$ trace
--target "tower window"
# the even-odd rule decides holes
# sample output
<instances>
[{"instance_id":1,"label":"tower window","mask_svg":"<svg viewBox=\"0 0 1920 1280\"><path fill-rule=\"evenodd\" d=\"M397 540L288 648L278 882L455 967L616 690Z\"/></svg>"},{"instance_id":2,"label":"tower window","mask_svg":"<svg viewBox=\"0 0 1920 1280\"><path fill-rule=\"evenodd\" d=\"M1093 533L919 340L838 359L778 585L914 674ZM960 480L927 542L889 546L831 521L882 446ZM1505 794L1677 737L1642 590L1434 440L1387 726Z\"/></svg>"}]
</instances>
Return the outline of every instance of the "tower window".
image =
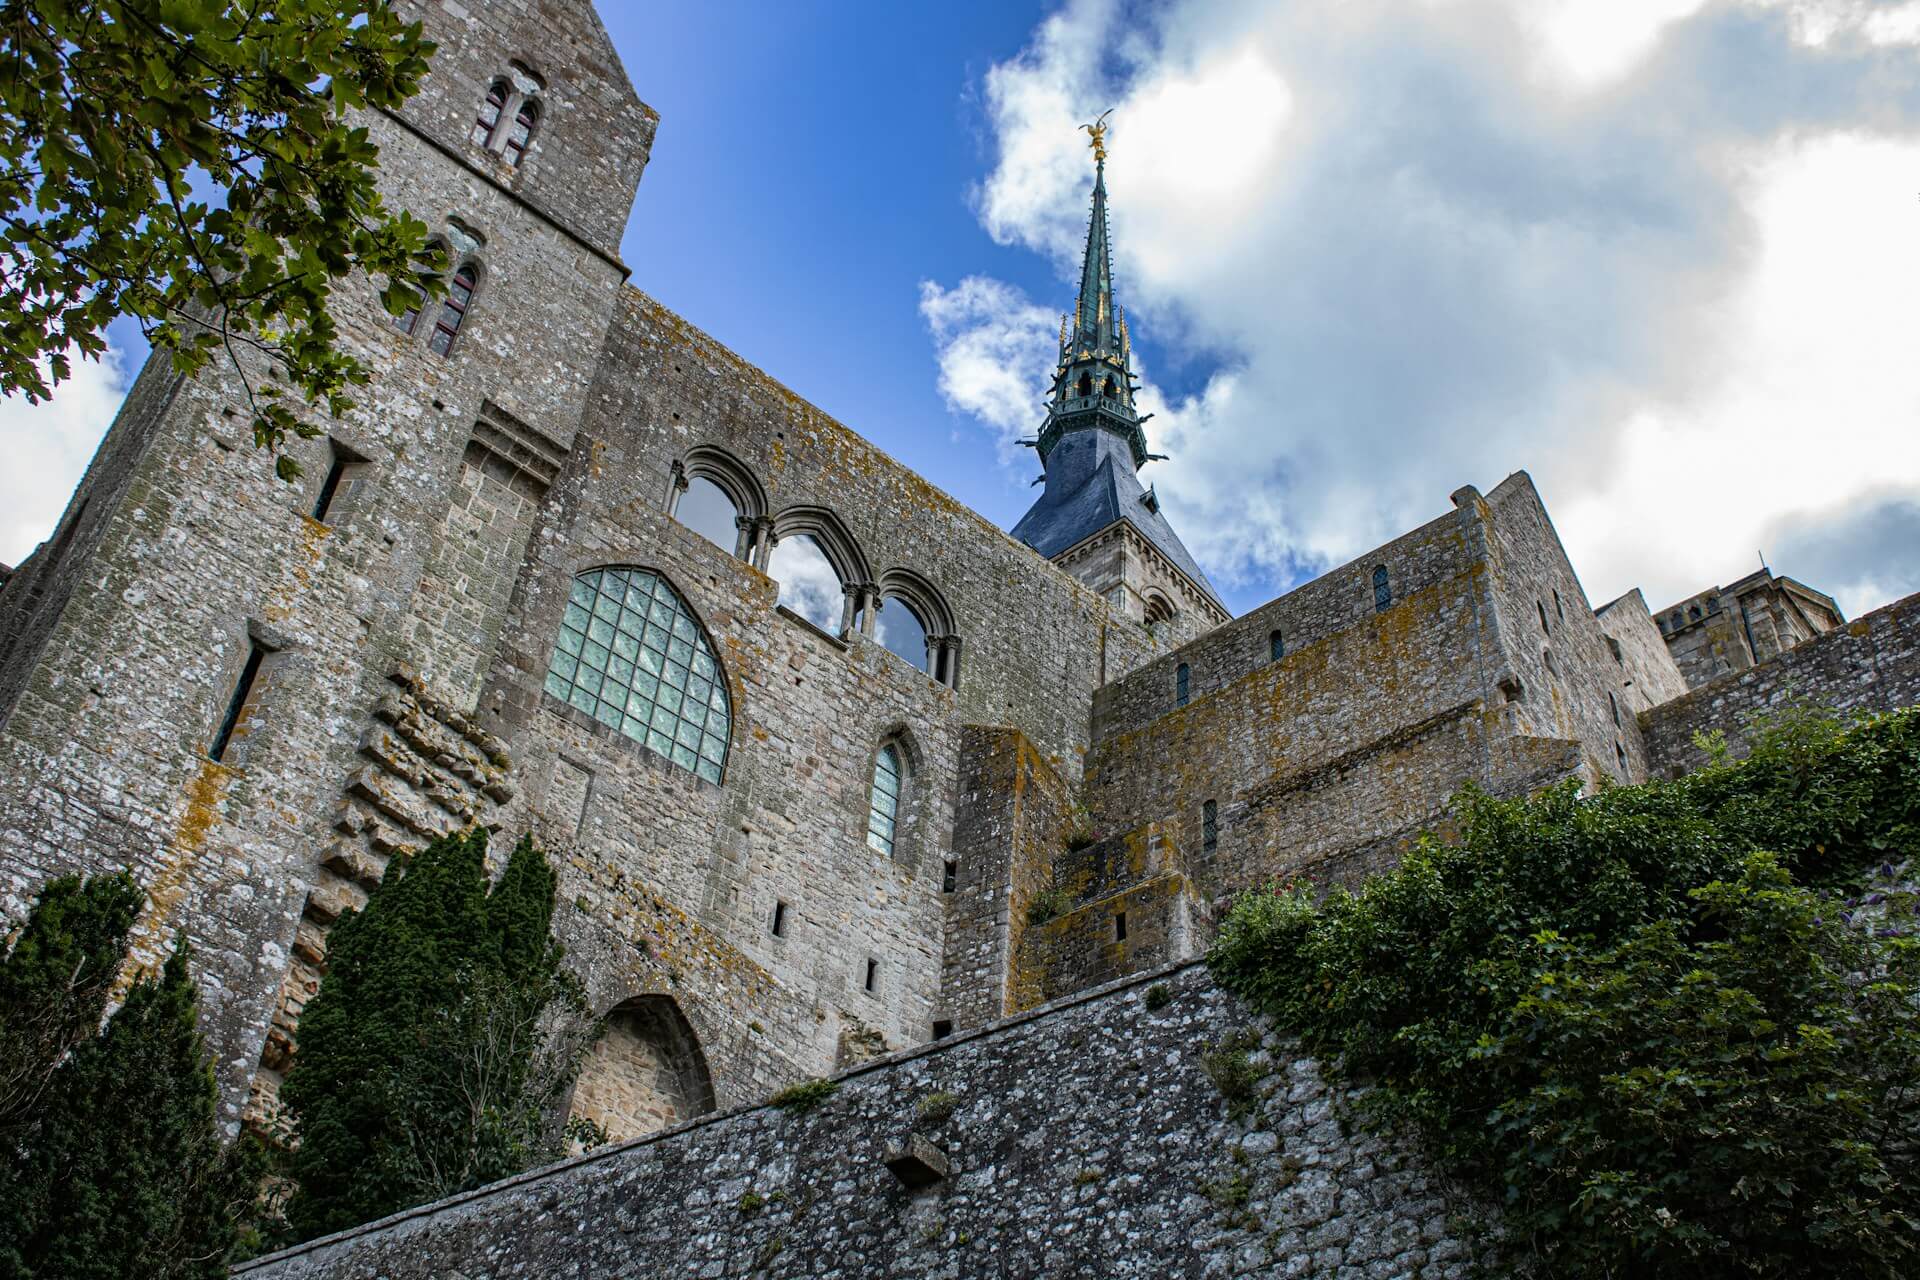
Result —
<instances>
[{"instance_id":1,"label":"tower window","mask_svg":"<svg viewBox=\"0 0 1920 1280\"><path fill-rule=\"evenodd\" d=\"M518 166L530 144L539 115L539 107L536 99L528 98L521 103L507 136L503 154L509 165Z\"/></svg>"},{"instance_id":2,"label":"tower window","mask_svg":"<svg viewBox=\"0 0 1920 1280\"><path fill-rule=\"evenodd\" d=\"M903 780L903 771L897 747L889 743L881 748L875 759L871 790L867 842L876 851L889 856L894 853L899 809Z\"/></svg>"},{"instance_id":3,"label":"tower window","mask_svg":"<svg viewBox=\"0 0 1920 1280\"><path fill-rule=\"evenodd\" d=\"M1127 938L1127 920L1126 911L1115 912L1114 921L1114 941L1123 943Z\"/></svg>"},{"instance_id":4,"label":"tower window","mask_svg":"<svg viewBox=\"0 0 1920 1280\"><path fill-rule=\"evenodd\" d=\"M1391 605L1392 597L1389 573L1383 564L1373 571L1372 580L1376 611L1384 611Z\"/></svg>"},{"instance_id":5,"label":"tower window","mask_svg":"<svg viewBox=\"0 0 1920 1280\"><path fill-rule=\"evenodd\" d=\"M311 513L314 520L328 524L330 516L336 514L340 498L345 494L351 494L356 487L358 475L364 470L365 462L335 441L329 441L330 462Z\"/></svg>"},{"instance_id":6,"label":"tower window","mask_svg":"<svg viewBox=\"0 0 1920 1280\"><path fill-rule=\"evenodd\" d=\"M505 79L497 79L491 84L477 114L470 136L472 142L483 148L488 147L499 124L511 88Z\"/></svg>"},{"instance_id":7,"label":"tower window","mask_svg":"<svg viewBox=\"0 0 1920 1280\"><path fill-rule=\"evenodd\" d=\"M243 738L249 732L255 709L255 688L264 659L269 651L257 642L250 641L249 653L209 752L209 757L216 762L224 762L237 737Z\"/></svg>"},{"instance_id":8,"label":"tower window","mask_svg":"<svg viewBox=\"0 0 1920 1280\"><path fill-rule=\"evenodd\" d=\"M1544 609L1544 604L1540 601L1536 599L1536 606L1538 613L1540 624L1544 634L1551 634L1550 628L1547 616Z\"/></svg>"},{"instance_id":9,"label":"tower window","mask_svg":"<svg viewBox=\"0 0 1920 1280\"><path fill-rule=\"evenodd\" d=\"M776 900L770 924L770 933L776 937L783 937L787 936L788 916L788 905L784 901Z\"/></svg>"},{"instance_id":10,"label":"tower window","mask_svg":"<svg viewBox=\"0 0 1920 1280\"><path fill-rule=\"evenodd\" d=\"M451 280L429 343L430 349L444 356L448 355L461 327L477 287L477 271L471 263L460 267Z\"/></svg>"},{"instance_id":11,"label":"tower window","mask_svg":"<svg viewBox=\"0 0 1920 1280\"><path fill-rule=\"evenodd\" d=\"M1083 372L1078 379L1076 388L1078 396L1085 397L1092 395L1092 381L1089 373Z\"/></svg>"},{"instance_id":12,"label":"tower window","mask_svg":"<svg viewBox=\"0 0 1920 1280\"><path fill-rule=\"evenodd\" d=\"M1208 800L1203 803L1202 814L1202 852L1211 853L1217 850L1218 840L1217 807L1215 801Z\"/></svg>"},{"instance_id":13,"label":"tower window","mask_svg":"<svg viewBox=\"0 0 1920 1280\"><path fill-rule=\"evenodd\" d=\"M955 893L957 886L957 862L953 860L946 860L944 864L942 887L942 893Z\"/></svg>"},{"instance_id":14,"label":"tower window","mask_svg":"<svg viewBox=\"0 0 1920 1280\"><path fill-rule=\"evenodd\" d=\"M1608 696L1609 698L1611 717L1613 722L1616 726L1620 724L1620 714L1618 704L1614 694L1609 692Z\"/></svg>"},{"instance_id":15,"label":"tower window","mask_svg":"<svg viewBox=\"0 0 1920 1280\"><path fill-rule=\"evenodd\" d=\"M721 783L729 747L731 720L730 695L710 643L684 602L665 579L644 569L611 567L591 570L575 578L544 684L548 693L710 783Z\"/></svg>"},{"instance_id":16,"label":"tower window","mask_svg":"<svg viewBox=\"0 0 1920 1280\"><path fill-rule=\"evenodd\" d=\"M932 1037L936 1040L943 1039L951 1035L953 1029L951 1020L934 1020L932 1027Z\"/></svg>"},{"instance_id":17,"label":"tower window","mask_svg":"<svg viewBox=\"0 0 1920 1280\"><path fill-rule=\"evenodd\" d=\"M869 993L875 992L877 988L878 962L874 959L868 958L865 963L864 990Z\"/></svg>"},{"instance_id":18,"label":"tower window","mask_svg":"<svg viewBox=\"0 0 1920 1280\"><path fill-rule=\"evenodd\" d=\"M1188 704L1190 695L1190 668L1188 664L1182 663L1176 668L1176 706L1183 707Z\"/></svg>"},{"instance_id":19,"label":"tower window","mask_svg":"<svg viewBox=\"0 0 1920 1280\"><path fill-rule=\"evenodd\" d=\"M1283 634L1280 629L1275 629L1270 634L1270 660L1276 662L1282 659L1285 654L1285 647Z\"/></svg>"}]
</instances>

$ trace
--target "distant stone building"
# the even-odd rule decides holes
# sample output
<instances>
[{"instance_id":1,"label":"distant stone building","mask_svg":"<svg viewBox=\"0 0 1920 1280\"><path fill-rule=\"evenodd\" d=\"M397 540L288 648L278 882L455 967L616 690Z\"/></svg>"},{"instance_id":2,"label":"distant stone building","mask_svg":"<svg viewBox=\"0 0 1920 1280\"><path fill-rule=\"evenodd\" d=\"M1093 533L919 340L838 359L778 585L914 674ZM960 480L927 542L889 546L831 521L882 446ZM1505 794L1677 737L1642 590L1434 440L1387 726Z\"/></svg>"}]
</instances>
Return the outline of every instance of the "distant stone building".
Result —
<instances>
[{"instance_id":1,"label":"distant stone building","mask_svg":"<svg viewBox=\"0 0 1920 1280\"><path fill-rule=\"evenodd\" d=\"M1699 688L1723 676L1745 670L1844 623L1844 616L1833 598L1764 567L1727 587L1712 587L1664 610L1655 618L1674 661L1690 688Z\"/></svg>"},{"instance_id":2,"label":"distant stone building","mask_svg":"<svg viewBox=\"0 0 1920 1280\"><path fill-rule=\"evenodd\" d=\"M538 836L560 870L559 930L607 1033L590 1058L573 1103L623 1138L764 1096L779 1086L991 1021L1094 984L1201 953L1224 895L1286 876L1352 881L1390 862L1466 782L1508 795L1562 780L1640 781L1684 751L1672 735L1736 717L1774 693L1675 703L1695 679L1687 626L1656 624L1636 592L1595 613L1527 476L1455 492L1426 524L1237 619L1230 616L1137 472L1149 463L1111 271L1103 162L1096 167L1085 265L1036 441L1047 487L1010 537L634 287L617 248L657 127L588 3L400 0L439 47L422 92L398 111L368 114L385 198L429 222L452 257L449 297L394 320L368 285L339 291L341 339L377 373L327 438L298 444L307 479L281 485L251 445L241 385L225 370L187 381L150 359L54 533L0 589L0 910L14 919L52 875L131 866L148 892L135 955L154 964L178 930L190 938L229 1121L270 1114L339 914L363 904L396 855L468 823ZM1699 599L1700 620L1737 618L1735 672L1839 621L1831 600L1771 575ZM1819 650L1861 706L1906 696L1908 612ZM1869 648L1878 685L1847 675Z\"/></svg>"}]
</instances>

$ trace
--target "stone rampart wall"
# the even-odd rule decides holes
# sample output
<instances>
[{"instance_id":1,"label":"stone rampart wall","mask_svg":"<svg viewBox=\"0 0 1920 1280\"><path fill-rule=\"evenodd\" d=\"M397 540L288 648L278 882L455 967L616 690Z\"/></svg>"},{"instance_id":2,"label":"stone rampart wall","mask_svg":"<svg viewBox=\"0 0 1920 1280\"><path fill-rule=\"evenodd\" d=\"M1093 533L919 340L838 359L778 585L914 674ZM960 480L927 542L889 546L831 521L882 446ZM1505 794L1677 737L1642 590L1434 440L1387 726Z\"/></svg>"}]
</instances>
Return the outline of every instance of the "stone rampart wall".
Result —
<instances>
[{"instance_id":1,"label":"stone rampart wall","mask_svg":"<svg viewBox=\"0 0 1920 1280\"><path fill-rule=\"evenodd\" d=\"M1639 718L1650 747L1654 772L1673 777L1706 764L1708 755L1693 743L1695 733L1725 730L1735 759L1745 754L1745 729L1752 718L1799 701L1844 711L1882 711L1920 704L1920 595L1913 595L1828 631L1759 665L1721 677L1699 689L1643 713Z\"/></svg>"},{"instance_id":2,"label":"stone rampart wall","mask_svg":"<svg viewBox=\"0 0 1920 1280\"><path fill-rule=\"evenodd\" d=\"M418 1280L451 1276L685 1279L744 1275L815 1280L909 1277L1190 1278L1236 1276L1467 1276L1476 1247L1461 1235L1492 1220L1425 1169L1414 1150L1346 1125L1347 1092L1330 1086L1289 1040L1261 1034L1245 1009L1196 966L1136 980L842 1075L839 1089L813 1111L794 1115L766 1105L725 1114L259 1260L238 1270L246 1280ZM1204 1067L1208 1055L1241 1034L1257 1081L1241 1105L1223 1097ZM894 1149L912 1150L906 1172L938 1177L912 1188L886 1164Z\"/></svg>"}]
</instances>

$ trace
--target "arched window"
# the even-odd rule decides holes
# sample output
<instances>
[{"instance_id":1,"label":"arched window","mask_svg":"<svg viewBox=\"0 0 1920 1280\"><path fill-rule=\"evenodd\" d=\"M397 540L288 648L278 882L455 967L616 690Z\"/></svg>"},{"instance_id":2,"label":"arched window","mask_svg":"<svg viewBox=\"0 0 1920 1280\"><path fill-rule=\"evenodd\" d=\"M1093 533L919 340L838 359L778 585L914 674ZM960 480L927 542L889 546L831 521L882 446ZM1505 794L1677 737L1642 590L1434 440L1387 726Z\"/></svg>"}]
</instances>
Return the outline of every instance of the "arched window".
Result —
<instances>
[{"instance_id":1,"label":"arched window","mask_svg":"<svg viewBox=\"0 0 1920 1280\"><path fill-rule=\"evenodd\" d=\"M528 97L521 102L505 141L503 155L509 164L518 167L529 146L539 117L539 106L536 99Z\"/></svg>"},{"instance_id":2,"label":"arched window","mask_svg":"<svg viewBox=\"0 0 1920 1280\"><path fill-rule=\"evenodd\" d=\"M1283 658L1285 653L1284 637L1281 629L1274 629L1270 634L1270 660L1276 662Z\"/></svg>"},{"instance_id":3,"label":"arched window","mask_svg":"<svg viewBox=\"0 0 1920 1280\"><path fill-rule=\"evenodd\" d=\"M1548 619L1544 609L1544 603L1536 599L1536 606L1539 616L1539 620L1544 634L1551 634Z\"/></svg>"},{"instance_id":4,"label":"arched window","mask_svg":"<svg viewBox=\"0 0 1920 1280\"><path fill-rule=\"evenodd\" d=\"M1383 565L1378 567L1373 571L1372 580L1376 611L1384 611L1391 605L1392 595L1388 569Z\"/></svg>"},{"instance_id":5,"label":"arched window","mask_svg":"<svg viewBox=\"0 0 1920 1280\"><path fill-rule=\"evenodd\" d=\"M1688 620L1698 620L1703 616L1702 611L1698 605L1689 606L1688 613Z\"/></svg>"},{"instance_id":6,"label":"arched window","mask_svg":"<svg viewBox=\"0 0 1920 1280\"><path fill-rule=\"evenodd\" d=\"M1172 603L1165 597L1157 592L1149 592L1144 598L1144 621L1150 626L1170 621L1176 616L1176 611Z\"/></svg>"},{"instance_id":7,"label":"arched window","mask_svg":"<svg viewBox=\"0 0 1920 1280\"><path fill-rule=\"evenodd\" d=\"M1108 376L1105 380L1102 389L1102 395L1113 399L1117 394L1117 385L1115 380L1112 376Z\"/></svg>"},{"instance_id":8,"label":"arched window","mask_svg":"<svg viewBox=\"0 0 1920 1280\"><path fill-rule=\"evenodd\" d=\"M894 596L882 597L873 630L873 638L888 650L923 672L929 672L929 634L926 626L906 601Z\"/></svg>"},{"instance_id":9,"label":"arched window","mask_svg":"<svg viewBox=\"0 0 1920 1280\"><path fill-rule=\"evenodd\" d=\"M900 807L904 791L904 770L898 746L890 743L881 748L875 758L870 795L867 842L876 851L889 856L894 854Z\"/></svg>"},{"instance_id":10,"label":"arched window","mask_svg":"<svg viewBox=\"0 0 1920 1280\"><path fill-rule=\"evenodd\" d=\"M1176 669L1176 706L1183 707L1189 703L1190 689L1190 668L1188 664L1182 662Z\"/></svg>"},{"instance_id":11,"label":"arched window","mask_svg":"<svg viewBox=\"0 0 1920 1280\"><path fill-rule=\"evenodd\" d=\"M463 324L477 287L478 273L472 262L462 265L452 276L429 342L430 349L444 356L449 355L455 339Z\"/></svg>"},{"instance_id":12,"label":"arched window","mask_svg":"<svg viewBox=\"0 0 1920 1280\"><path fill-rule=\"evenodd\" d=\"M829 634L839 634L844 628L845 591L843 581L817 540L809 534L795 534L779 539L769 560L767 573L779 583L778 603Z\"/></svg>"},{"instance_id":13,"label":"arched window","mask_svg":"<svg viewBox=\"0 0 1920 1280\"><path fill-rule=\"evenodd\" d=\"M1076 389L1078 395L1082 397L1090 396L1092 392L1092 381L1089 373L1083 371L1078 380Z\"/></svg>"},{"instance_id":14,"label":"arched window","mask_svg":"<svg viewBox=\"0 0 1920 1280\"><path fill-rule=\"evenodd\" d=\"M510 83L505 78L493 80L480 107L470 134L471 141L483 148L488 147L497 128L511 91Z\"/></svg>"},{"instance_id":15,"label":"arched window","mask_svg":"<svg viewBox=\"0 0 1920 1280\"><path fill-rule=\"evenodd\" d=\"M703 476L691 478L675 504L673 515L681 524L720 547L730 555L735 553L739 543L738 519L741 514L731 498L713 481Z\"/></svg>"},{"instance_id":16,"label":"arched window","mask_svg":"<svg viewBox=\"0 0 1920 1280\"><path fill-rule=\"evenodd\" d=\"M1684 620L1682 612L1676 608L1671 615L1670 620L1671 628L1676 630L1681 628L1684 624Z\"/></svg>"},{"instance_id":17,"label":"arched window","mask_svg":"<svg viewBox=\"0 0 1920 1280\"><path fill-rule=\"evenodd\" d=\"M638 568L599 568L579 575L574 582L544 686L549 693L713 784L721 782L729 748L732 709L725 679L704 631L669 583L657 574Z\"/></svg>"}]
</instances>

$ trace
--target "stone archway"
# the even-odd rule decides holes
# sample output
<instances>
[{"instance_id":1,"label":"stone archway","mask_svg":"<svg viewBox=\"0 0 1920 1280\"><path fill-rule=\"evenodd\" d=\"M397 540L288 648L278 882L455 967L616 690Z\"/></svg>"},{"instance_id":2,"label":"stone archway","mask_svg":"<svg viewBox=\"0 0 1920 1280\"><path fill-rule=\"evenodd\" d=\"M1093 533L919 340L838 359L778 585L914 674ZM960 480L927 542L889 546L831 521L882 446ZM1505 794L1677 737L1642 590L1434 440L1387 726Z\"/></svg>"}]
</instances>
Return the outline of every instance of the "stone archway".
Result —
<instances>
[{"instance_id":1,"label":"stone archway","mask_svg":"<svg viewBox=\"0 0 1920 1280\"><path fill-rule=\"evenodd\" d=\"M715 1109L715 1097L708 1067L696 1035L674 1000L666 995L644 995L625 1002L607 1014L605 1031L589 1051L573 1093L568 1115L592 1120L605 1129L612 1141L624 1141L673 1126Z\"/></svg>"}]
</instances>

